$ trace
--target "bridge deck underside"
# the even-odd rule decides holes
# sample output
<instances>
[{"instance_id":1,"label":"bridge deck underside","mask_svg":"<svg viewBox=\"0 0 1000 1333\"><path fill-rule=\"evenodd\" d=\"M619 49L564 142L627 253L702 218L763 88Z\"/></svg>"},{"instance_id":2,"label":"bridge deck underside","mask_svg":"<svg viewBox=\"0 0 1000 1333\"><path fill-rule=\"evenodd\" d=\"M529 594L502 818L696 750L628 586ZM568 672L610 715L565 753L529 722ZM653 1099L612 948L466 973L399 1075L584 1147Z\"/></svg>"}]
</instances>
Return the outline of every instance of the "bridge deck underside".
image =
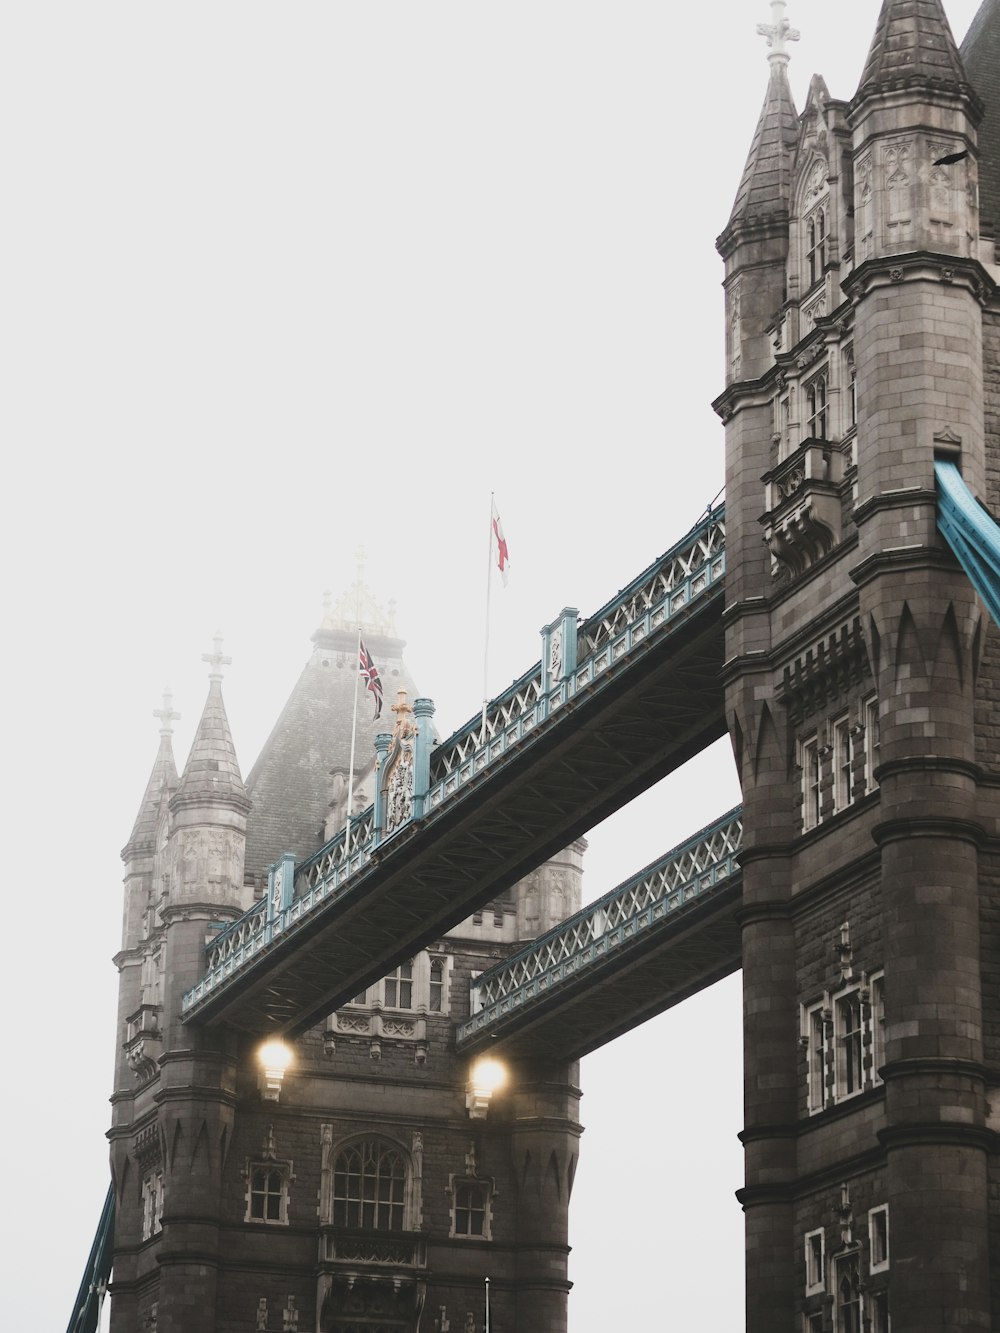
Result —
<instances>
[{"instance_id":1,"label":"bridge deck underside","mask_svg":"<svg viewBox=\"0 0 1000 1333\"><path fill-rule=\"evenodd\" d=\"M724 733L722 597L721 587L636 662L626 662L565 710L568 715L511 753L499 768L421 820L407 826L375 854L352 888L282 934L266 951L199 1003L190 1016L195 1022L222 1023L255 1032L300 1033L497 896L530 871Z\"/></svg>"},{"instance_id":2,"label":"bridge deck underside","mask_svg":"<svg viewBox=\"0 0 1000 1333\"><path fill-rule=\"evenodd\" d=\"M737 874L704 898L698 899L682 912L667 917L595 963L582 967L562 982L515 1009L499 1015L490 1027L459 1043L461 1051L471 1053L489 1050L512 1059L526 1058L577 1059L737 970L741 963L740 929L736 919L741 903L742 877Z\"/></svg>"}]
</instances>

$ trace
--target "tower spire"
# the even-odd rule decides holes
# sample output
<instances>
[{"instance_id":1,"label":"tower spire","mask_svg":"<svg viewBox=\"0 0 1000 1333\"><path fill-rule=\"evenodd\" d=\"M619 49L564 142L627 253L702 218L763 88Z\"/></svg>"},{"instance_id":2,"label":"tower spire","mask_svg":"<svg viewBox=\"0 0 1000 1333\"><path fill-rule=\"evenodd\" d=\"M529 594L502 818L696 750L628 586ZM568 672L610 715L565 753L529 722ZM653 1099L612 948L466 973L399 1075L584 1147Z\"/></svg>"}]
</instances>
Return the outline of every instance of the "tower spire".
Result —
<instances>
[{"instance_id":1,"label":"tower spire","mask_svg":"<svg viewBox=\"0 0 1000 1333\"><path fill-rule=\"evenodd\" d=\"M152 710L153 715L161 721L159 747L128 842L122 852L123 859L127 860L136 855L147 854L153 852L157 825L164 796L168 796L177 786L178 776L172 748L172 722L179 719L180 714L173 709L171 691L164 687L161 708Z\"/></svg>"},{"instance_id":2,"label":"tower spire","mask_svg":"<svg viewBox=\"0 0 1000 1333\"><path fill-rule=\"evenodd\" d=\"M232 659L222 653L222 635L218 631L213 639L213 651L202 655L202 660L210 665L208 696L178 788L171 804L171 808L184 804L217 804L232 805L244 812L250 807L236 756L222 694L222 666L230 664Z\"/></svg>"},{"instance_id":3,"label":"tower spire","mask_svg":"<svg viewBox=\"0 0 1000 1333\"><path fill-rule=\"evenodd\" d=\"M730 228L739 221L764 218L786 212L788 205L791 155L797 141L799 122L787 76L787 67L790 56L786 42L799 40L800 33L790 25L785 15L785 0L771 0L772 20L770 24L758 24L756 30L767 41L770 72L767 90L730 217Z\"/></svg>"},{"instance_id":4,"label":"tower spire","mask_svg":"<svg viewBox=\"0 0 1000 1333\"><path fill-rule=\"evenodd\" d=\"M855 110L867 97L876 93L917 87L962 93L973 97L941 0L883 0L873 39L852 106Z\"/></svg>"}]
</instances>

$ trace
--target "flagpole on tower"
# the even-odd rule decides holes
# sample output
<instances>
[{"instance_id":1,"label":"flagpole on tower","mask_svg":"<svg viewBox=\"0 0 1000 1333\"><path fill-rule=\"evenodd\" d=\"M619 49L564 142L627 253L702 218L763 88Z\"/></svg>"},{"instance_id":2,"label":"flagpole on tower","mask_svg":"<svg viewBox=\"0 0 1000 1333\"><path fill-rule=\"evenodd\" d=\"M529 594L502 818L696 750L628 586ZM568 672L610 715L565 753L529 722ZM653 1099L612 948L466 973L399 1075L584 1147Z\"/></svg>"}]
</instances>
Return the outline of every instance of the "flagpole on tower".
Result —
<instances>
[{"instance_id":1,"label":"flagpole on tower","mask_svg":"<svg viewBox=\"0 0 1000 1333\"><path fill-rule=\"evenodd\" d=\"M355 658L353 713L349 773L347 811L345 829L345 859L349 855L350 849L351 817L353 810L353 796L356 738L356 729L358 709L358 682L360 674L361 646L361 628L359 619L357 634L357 642Z\"/></svg>"},{"instance_id":2,"label":"flagpole on tower","mask_svg":"<svg viewBox=\"0 0 1000 1333\"><path fill-rule=\"evenodd\" d=\"M490 627L490 600L493 554L495 498L491 490L489 529L486 598L483 675L483 697L481 719L481 732L480 745L486 744L488 691L488 662Z\"/></svg>"}]
</instances>

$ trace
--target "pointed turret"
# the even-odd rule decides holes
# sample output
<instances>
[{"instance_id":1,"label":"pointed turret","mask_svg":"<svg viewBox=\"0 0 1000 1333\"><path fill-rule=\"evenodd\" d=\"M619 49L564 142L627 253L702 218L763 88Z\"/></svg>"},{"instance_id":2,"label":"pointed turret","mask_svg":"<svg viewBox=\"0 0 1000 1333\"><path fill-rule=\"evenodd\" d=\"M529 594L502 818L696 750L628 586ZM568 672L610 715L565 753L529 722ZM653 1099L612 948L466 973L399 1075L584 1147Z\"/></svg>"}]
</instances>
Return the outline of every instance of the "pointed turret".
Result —
<instances>
[{"instance_id":1,"label":"pointed turret","mask_svg":"<svg viewBox=\"0 0 1000 1333\"><path fill-rule=\"evenodd\" d=\"M161 708L152 711L161 723L159 748L129 839L121 854L123 860L127 862L136 856L152 854L155 849L156 832L165 799L169 798L178 785L178 776L172 748L172 723L181 717L172 707L172 693L165 687Z\"/></svg>"},{"instance_id":2,"label":"pointed turret","mask_svg":"<svg viewBox=\"0 0 1000 1333\"><path fill-rule=\"evenodd\" d=\"M728 224L716 244L726 263L727 383L756 379L771 363L771 345L766 331L785 301L785 269L788 250L788 225L791 165L799 124L787 77L788 41L798 40L799 33L791 28L784 14L785 0L771 0L772 23L758 25L757 31L767 39L770 70L767 90Z\"/></svg>"},{"instance_id":3,"label":"pointed turret","mask_svg":"<svg viewBox=\"0 0 1000 1333\"><path fill-rule=\"evenodd\" d=\"M211 666L209 693L179 785L170 802L171 819L169 894L171 905L198 903L237 910L244 906L243 873L246 837L246 818L251 804L242 780L222 696L221 667L231 661L221 653L221 636L216 634L214 652L202 656Z\"/></svg>"},{"instance_id":4,"label":"pointed turret","mask_svg":"<svg viewBox=\"0 0 1000 1333\"><path fill-rule=\"evenodd\" d=\"M770 74L766 93L730 217L729 227L740 221L763 219L778 213L784 214L788 208L791 158L797 141L799 123L787 75L788 54L783 45L783 38L797 38L797 32L788 28L784 18L767 27L766 31L779 30L783 36L771 40L772 49L769 55ZM771 7L784 9L780 0Z\"/></svg>"},{"instance_id":5,"label":"pointed turret","mask_svg":"<svg viewBox=\"0 0 1000 1333\"><path fill-rule=\"evenodd\" d=\"M962 62L940 0L884 0L853 105L857 107L870 93L893 91L919 87L967 94L970 90Z\"/></svg>"},{"instance_id":6,"label":"pointed turret","mask_svg":"<svg viewBox=\"0 0 1000 1333\"><path fill-rule=\"evenodd\" d=\"M208 696L177 791L171 803L172 809L184 805L212 803L230 804L246 813L249 808L249 801L239 768L222 695L222 678L220 667L230 663L232 659L221 654L221 635L215 635L215 651L202 657L212 666Z\"/></svg>"}]
</instances>

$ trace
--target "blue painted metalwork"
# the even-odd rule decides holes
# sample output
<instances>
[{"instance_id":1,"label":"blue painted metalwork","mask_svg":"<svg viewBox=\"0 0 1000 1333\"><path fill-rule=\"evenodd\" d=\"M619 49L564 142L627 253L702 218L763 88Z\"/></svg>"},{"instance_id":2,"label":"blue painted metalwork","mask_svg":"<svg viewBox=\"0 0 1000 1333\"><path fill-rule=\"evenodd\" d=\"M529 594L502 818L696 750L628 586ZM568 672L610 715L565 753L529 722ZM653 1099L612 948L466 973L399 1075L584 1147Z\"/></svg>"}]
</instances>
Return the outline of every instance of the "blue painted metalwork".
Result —
<instances>
[{"instance_id":1,"label":"blue painted metalwork","mask_svg":"<svg viewBox=\"0 0 1000 1333\"><path fill-rule=\"evenodd\" d=\"M485 729L479 713L430 754L419 754L414 819L432 820L443 807L502 772L508 754L561 724L573 726L566 704L616 678L687 618L688 610L721 588L725 572L724 506L711 507L697 526L588 620L576 627L574 611L566 610L543 633L546 650L545 672L541 661L487 706ZM218 933L209 943L206 976L183 997L182 1008L186 1015L285 932L304 923L316 908L360 887L377 847L382 858L392 855L391 841L400 830L382 835L379 803L352 819L349 852L342 831L314 855L296 866L293 902L270 915L263 899ZM424 716L432 707L429 701L418 701Z\"/></svg>"},{"instance_id":2,"label":"blue painted metalwork","mask_svg":"<svg viewBox=\"0 0 1000 1333\"><path fill-rule=\"evenodd\" d=\"M113 1184L108 1191L69 1323L67 1333L95 1333L98 1326L101 1302L111 1273L113 1255L115 1208Z\"/></svg>"},{"instance_id":3,"label":"blue painted metalwork","mask_svg":"<svg viewBox=\"0 0 1000 1333\"><path fill-rule=\"evenodd\" d=\"M963 480L957 466L951 462L935 461L935 472L938 488L938 526L986 606L994 622L1000 625L1000 528L988 512L976 499Z\"/></svg>"},{"instance_id":4,"label":"blue painted metalwork","mask_svg":"<svg viewBox=\"0 0 1000 1333\"><path fill-rule=\"evenodd\" d=\"M686 908L728 882L737 869L737 857L742 841L742 808L738 806L646 868L500 964L479 976L470 985L472 1016L457 1032L457 1050L504 1017L517 1012L527 1021L533 1003L551 995L554 990L627 949L630 942L645 936L656 924L674 918Z\"/></svg>"}]
</instances>

